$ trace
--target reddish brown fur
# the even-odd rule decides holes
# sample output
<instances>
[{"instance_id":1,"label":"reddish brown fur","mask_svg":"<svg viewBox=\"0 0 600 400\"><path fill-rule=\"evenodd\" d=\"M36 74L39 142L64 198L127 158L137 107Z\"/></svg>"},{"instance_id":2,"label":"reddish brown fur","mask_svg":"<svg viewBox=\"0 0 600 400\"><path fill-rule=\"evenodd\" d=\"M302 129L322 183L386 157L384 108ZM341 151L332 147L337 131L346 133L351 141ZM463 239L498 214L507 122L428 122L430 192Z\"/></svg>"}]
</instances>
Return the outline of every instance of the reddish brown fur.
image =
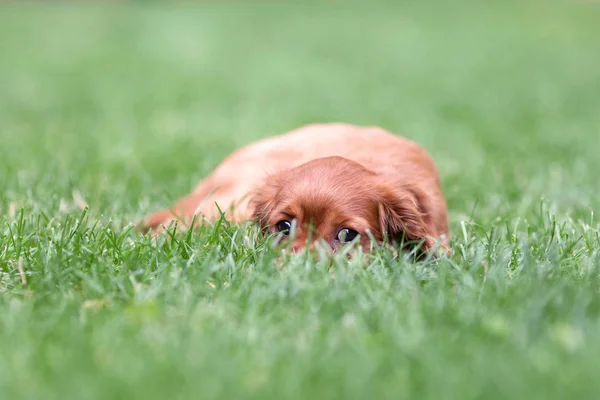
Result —
<instances>
[{"instance_id":1,"label":"reddish brown fur","mask_svg":"<svg viewBox=\"0 0 600 400\"><path fill-rule=\"evenodd\" d=\"M262 140L238 150L227 158L189 195L181 199L173 209L157 212L146 220L145 226L153 229L167 225L174 217L189 222L193 215L200 214L212 221L219 215L215 203L234 221L254 219L266 229L273 231L277 222L284 219L297 221L297 229L293 244L294 249L302 248L311 234L311 239L324 241L336 250L341 244L335 239L340 228L349 228L361 233L360 242L364 249L371 247L367 231L379 242L390 240L421 241L426 249L433 248L436 240L441 239L443 246L447 245L448 224L446 204L441 191L437 170L429 155L416 144L375 127L361 127L345 124L321 124L307 126L283 135Z\"/></svg>"}]
</instances>

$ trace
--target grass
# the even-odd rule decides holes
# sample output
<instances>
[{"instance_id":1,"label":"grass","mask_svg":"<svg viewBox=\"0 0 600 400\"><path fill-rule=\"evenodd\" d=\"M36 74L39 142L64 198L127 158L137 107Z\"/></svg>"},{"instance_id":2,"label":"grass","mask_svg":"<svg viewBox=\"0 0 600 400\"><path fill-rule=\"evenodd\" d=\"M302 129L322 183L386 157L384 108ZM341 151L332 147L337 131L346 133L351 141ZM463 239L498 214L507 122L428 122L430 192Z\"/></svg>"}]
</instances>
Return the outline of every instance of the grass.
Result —
<instances>
[{"instance_id":1,"label":"grass","mask_svg":"<svg viewBox=\"0 0 600 400\"><path fill-rule=\"evenodd\" d=\"M600 392L600 225L594 211L599 209L600 65L600 8L595 1L535 2L281 2L272 4L243 2L92 4L56 3L4 4L0 15L0 399L317 398L530 399L597 398ZM172 203L237 146L315 121L338 121L380 125L420 142L434 156L441 172L450 209L455 253L451 258L416 264L381 253L348 263L337 259L330 270L324 262L303 256L287 259L285 271L275 266L276 255L252 227L222 224L155 242L130 229L145 213Z\"/></svg>"}]
</instances>

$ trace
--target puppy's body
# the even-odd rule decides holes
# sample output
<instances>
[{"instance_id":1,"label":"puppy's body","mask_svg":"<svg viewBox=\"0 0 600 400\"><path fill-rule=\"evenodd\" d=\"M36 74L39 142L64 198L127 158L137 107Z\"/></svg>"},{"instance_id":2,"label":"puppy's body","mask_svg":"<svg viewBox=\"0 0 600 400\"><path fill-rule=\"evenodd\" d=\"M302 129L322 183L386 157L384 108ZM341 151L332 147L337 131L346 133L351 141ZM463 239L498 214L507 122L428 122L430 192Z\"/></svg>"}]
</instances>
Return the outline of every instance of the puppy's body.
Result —
<instances>
[{"instance_id":1,"label":"puppy's body","mask_svg":"<svg viewBox=\"0 0 600 400\"><path fill-rule=\"evenodd\" d=\"M365 212L360 234L366 236L364 230L376 232L376 240L383 240L386 235L404 234L407 239L424 239L427 247L432 247L433 240L447 235L448 229L446 202L441 191L438 173L433 161L426 151L413 142L397 136L377 127L361 127L345 124L316 124L306 126L282 135L261 140L240 149L230 155L188 195L179 200L173 209L157 212L146 219L146 226L153 228L167 225L175 218L191 219L193 215L200 214L211 221L219 216L216 202L233 222L256 219L266 227L274 228L278 205L304 201L297 207L320 209L314 216L298 225L315 224L318 219L326 219L337 212L349 218ZM317 226L318 236L329 241ZM397 213L395 221L387 213ZM288 214L288 218L298 219L297 215ZM356 210L354 204L363 204ZM300 240L307 237L302 233ZM286 193L287 198L279 198ZM399 229L403 232L390 232Z\"/></svg>"}]
</instances>

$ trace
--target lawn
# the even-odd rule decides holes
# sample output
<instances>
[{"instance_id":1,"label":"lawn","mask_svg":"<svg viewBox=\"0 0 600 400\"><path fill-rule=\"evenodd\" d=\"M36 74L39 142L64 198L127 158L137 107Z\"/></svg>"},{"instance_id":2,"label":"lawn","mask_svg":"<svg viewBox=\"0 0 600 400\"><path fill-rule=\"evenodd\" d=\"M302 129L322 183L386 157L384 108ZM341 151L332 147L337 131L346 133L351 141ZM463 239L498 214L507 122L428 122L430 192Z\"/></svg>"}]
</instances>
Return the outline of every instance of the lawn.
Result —
<instances>
[{"instance_id":1,"label":"lawn","mask_svg":"<svg viewBox=\"0 0 600 400\"><path fill-rule=\"evenodd\" d=\"M600 393L600 221L600 127L600 3L591 0L474 2L336 1L259 2L239 1L203 2L6 3L0 7L0 399L369 399L598 399ZM253 226L232 226L225 221L189 234L151 240L131 228L143 216L183 195L230 151L254 140L321 120L379 125L417 141L433 155L439 167L450 210L454 253L450 258L414 263L382 253L332 264L302 255L286 259L286 270L273 263L277 255Z\"/></svg>"}]
</instances>

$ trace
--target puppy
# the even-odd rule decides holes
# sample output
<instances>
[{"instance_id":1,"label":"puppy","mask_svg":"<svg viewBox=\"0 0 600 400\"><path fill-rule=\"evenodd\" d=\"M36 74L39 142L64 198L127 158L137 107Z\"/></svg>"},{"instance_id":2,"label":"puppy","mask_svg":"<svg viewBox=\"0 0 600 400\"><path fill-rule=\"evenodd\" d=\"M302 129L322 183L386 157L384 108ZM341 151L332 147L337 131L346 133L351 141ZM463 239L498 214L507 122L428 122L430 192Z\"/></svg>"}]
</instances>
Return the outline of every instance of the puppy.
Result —
<instances>
[{"instance_id":1,"label":"puppy","mask_svg":"<svg viewBox=\"0 0 600 400\"><path fill-rule=\"evenodd\" d=\"M282 135L261 140L240 149L229 156L188 195L182 198L170 209L157 212L145 219L143 226L154 231L167 226L175 219L188 224L197 215L208 220L216 220L222 211L232 223L254 219L267 231L287 236L294 230L291 244L293 251L300 251L307 243L326 242L334 252L347 243L357 240L366 252L371 248L370 236L378 242L414 242L422 250L432 250L438 241L444 249L447 245L448 223L446 202L441 190L439 177L435 164L426 151L413 142L390 133L378 127L361 127L347 124L334 123L309 125Z\"/></svg>"}]
</instances>

